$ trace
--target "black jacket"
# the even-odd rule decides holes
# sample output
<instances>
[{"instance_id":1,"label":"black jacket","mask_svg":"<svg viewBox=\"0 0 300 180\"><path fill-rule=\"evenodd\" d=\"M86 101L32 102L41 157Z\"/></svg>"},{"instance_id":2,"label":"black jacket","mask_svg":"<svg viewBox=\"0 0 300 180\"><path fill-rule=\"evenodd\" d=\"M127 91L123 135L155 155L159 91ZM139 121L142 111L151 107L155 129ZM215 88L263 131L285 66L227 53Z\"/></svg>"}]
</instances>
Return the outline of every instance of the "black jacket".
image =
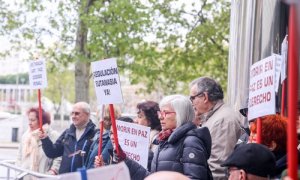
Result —
<instances>
[{"instance_id":1,"label":"black jacket","mask_svg":"<svg viewBox=\"0 0 300 180\"><path fill-rule=\"evenodd\" d=\"M210 133L208 128L204 127L197 129L193 123L186 123L180 127L175 130L168 139L167 141L160 142L158 147L154 155L151 168L151 172L164 171L175 171L183 174L187 176L191 179L204 179L202 180L212 179L212 177L207 161L210 156L211 146L211 140ZM125 162L129 168L131 179L136 180L143 179L151 173L148 171L134 161L130 160L126 158Z\"/></svg>"},{"instance_id":2,"label":"black jacket","mask_svg":"<svg viewBox=\"0 0 300 180\"><path fill-rule=\"evenodd\" d=\"M83 166L87 158L87 155L89 151L95 132L95 124L91 121L89 121L84 132L81 137L77 142L76 137L76 129L74 125L72 124L69 129L66 129L60 136L54 144L51 141L48 137L44 139L40 140L42 141L42 147L47 157L52 158L54 158L62 156L62 159L61 164L59 170L59 174L76 171L78 167L79 168ZM83 158L79 153L75 155L74 153L79 151L80 150L85 151L85 155Z\"/></svg>"}]
</instances>

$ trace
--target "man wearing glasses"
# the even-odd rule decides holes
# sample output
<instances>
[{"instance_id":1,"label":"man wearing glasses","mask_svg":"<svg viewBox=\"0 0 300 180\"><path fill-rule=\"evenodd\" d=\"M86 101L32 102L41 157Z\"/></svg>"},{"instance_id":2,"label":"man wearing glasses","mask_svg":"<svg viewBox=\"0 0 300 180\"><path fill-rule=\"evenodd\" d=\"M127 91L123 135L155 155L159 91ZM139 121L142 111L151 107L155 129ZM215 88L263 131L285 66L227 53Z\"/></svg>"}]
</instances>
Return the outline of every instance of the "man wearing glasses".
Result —
<instances>
[{"instance_id":1,"label":"man wearing glasses","mask_svg":"<svg viewBox=\"0 0 300 180\"><path fill-rule=\"evenodd\" d=\"M50 158L54 158L62 156L61 165L59 169L59 174L77 171L77 169L83 167L85 163L88 152L92 143L93 138L95 133L95 124L89 119L90 115L90 106L85 102L79 102L74 105L71 115L72 122L71 126L63 132L54 144L47 136L47 134L41 131L40 136L42 143L42 147L46 155Z\"/></svg>"},{"instance_id":2,"label":"man wearing glasses","mask_svg":"<svg viewBox=\"0 0 300 180\"><path fill-rule=\"evenodd\" d=\"M207 77L201 77L196 79L190 83L190 99L193 105L196 117L200 118L201 124L209 129L211 136L212 140L212 144L211 155L208 161L209 166L212 172L214 180L223 180L227 179L224 172L225 168L220 166L225 160L233 150L235 145L239 138L241 133L241 132L239 115L223 102L223 91L221 87L214 79Z\"/></svg>"}]
</instances>

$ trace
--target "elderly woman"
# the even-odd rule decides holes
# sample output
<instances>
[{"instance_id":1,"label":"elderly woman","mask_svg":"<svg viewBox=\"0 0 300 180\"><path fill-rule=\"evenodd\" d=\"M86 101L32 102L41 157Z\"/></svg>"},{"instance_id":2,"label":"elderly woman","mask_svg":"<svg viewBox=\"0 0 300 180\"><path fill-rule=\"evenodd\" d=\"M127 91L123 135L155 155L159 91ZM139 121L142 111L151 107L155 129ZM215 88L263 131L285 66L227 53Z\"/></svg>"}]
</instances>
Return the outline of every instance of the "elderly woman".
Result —
<instances>
[{"instance_id":1,"label":"elderly woman","mask_svg":"<svg viewBox=\"0 0 300 180\"><path fill-rule=\"evenodd\" d=\"M151 172L150 172L134 161L126 158L125 154L121 151L120 155L116 155L118 162L124 160L130 171L131 179L136 180L143 179L150 174L159 171L172 171L181 173L192 179L212 179L212 175L208 166L207 161L210 155L211 145L211 139L209 131L206 127L201 128L197 128L193 122L194 118L194 111L191 103L189 99L182 95L171 95L162 99L160 103L160 110L158 113L162 129L157 139L158 147L154 153L154 157L152 163Z\"/></svg>"},{"instance_id":2,"label":"elderly woman","mask_svg":"<svg viewBox=\"0 0 300 180\"><path fill-rule=\"evenodd\" d=\"M53 175L58 174L58 170L60 166L61 157L54 159L48 158L45 154L43 150L41 145L42 143L39 137L39 108L30 108L27 113L28 117L28 127L27 131L23 134L21 144L20 142L19 150L17 158L17 164L23 168L42 173L52 174ZM58 132L55 131L50 128L50 115L42 109L42 125L43 131L47 132L47 133L52 141L56 141L59 136ZM30 176L26 176L22 179L34 179Z\"/></svg>"}]
</instances>

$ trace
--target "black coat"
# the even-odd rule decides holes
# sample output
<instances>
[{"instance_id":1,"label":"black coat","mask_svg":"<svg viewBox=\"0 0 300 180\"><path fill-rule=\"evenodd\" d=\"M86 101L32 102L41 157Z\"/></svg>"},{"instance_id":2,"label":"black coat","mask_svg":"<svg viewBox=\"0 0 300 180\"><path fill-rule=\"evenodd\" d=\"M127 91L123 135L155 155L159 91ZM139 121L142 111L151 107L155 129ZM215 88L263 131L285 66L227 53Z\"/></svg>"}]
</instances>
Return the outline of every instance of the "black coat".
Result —
<instances>
[{"instance_id":1,"label":"black coat","mask_svg":"<svg viewBox=\"0 0 300 180\"><path fill-rule=\"evenodd\" d=\"M211 146L211 140L210 133L208 128L204 127L197 129L193 123L186 123L180 127L175 130L168 139L167 141L160 142L159 146L154 154L154 157L152 161L151 172L164 171L175 171L183 174L187 176L191 179L204 179L202 180L213 179L207 162L210 156ZM131 179L136 180L143 179L151 173L132 160L126 159L125 162L130 170Z\"/></svg>"},{"instance_id":2,"label":"black coat","mask_svg":"<svg viewBox=\"0 0 300 180\"><path fill-rule=\"evenodd\" d=\"M72 124L69 129L66 129L60 136L54 144L51 141L48 137L44 139L40 140L42 141L42 147L47 157L52 158L54 158L62 156L62 159L61 164L59 170L59 174L76 171L78 167L79 168L83 166L87 158L87 155L89 151L95 132L95 124L91 121L89 121L84 132L78 141L76 139L76 129L74 125ZM75 155L71 155L76 151L81 150L86 152L84 158L80 155L80 153Z\"/></svg>"}]
</instances>

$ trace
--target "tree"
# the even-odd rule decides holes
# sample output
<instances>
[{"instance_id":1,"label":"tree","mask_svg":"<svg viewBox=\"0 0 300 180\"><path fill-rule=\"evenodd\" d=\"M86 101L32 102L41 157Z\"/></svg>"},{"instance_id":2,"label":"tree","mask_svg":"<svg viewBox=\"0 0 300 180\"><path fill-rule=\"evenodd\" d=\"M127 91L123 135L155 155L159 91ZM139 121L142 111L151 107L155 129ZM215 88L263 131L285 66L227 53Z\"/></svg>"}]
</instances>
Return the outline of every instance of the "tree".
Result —
<instances>
[{"instance_id":1,"label":"tree","mask_svg":"<svg viewBox=\"0 0 300 180\"><path fill-rule=\"evenodd\" d=\"M227 71L228 53L229 35L230 3L227 1L220 1L216 2L202 1L200 9L193 9L188 12L182 8L172 14L162 12L172 12L171 6L160 4L160 10L165 17L170 21L170 25L178 23L187 29L188 33L183 37L176 33L172 34L164 40L165 44L164 49L158 49L156 44L152 44L152 46L146 45L143 55L136 54L134 63L130 64L132 72L131 76L133 82L145 82L150 90L154 88L160 89L167 93L188 92L187 82L200 76L210 76L218 80L225 90L227 79ZM186 16L191 19L184 18L177 20L175 16L184 17ZM179 45L180 40L183 45ZM147 69L143 68L145 66L149 67ZM170 26L165 26L165 28L169 28ZM173 31L172 26L170 30Z\"/></svg>"},{"instance_id":2,"label":"tree","mask_svg":"<svg viewBox=\"0 0 300 180\"><path fill-rule=\"evenodd\" d=\"M61 107L64 99L70 99L68 100L74 99L75 95L74 78L74 73L71 71L66 70L64 71L59 71L57 68L50 73L49 72L47 77L48 83L48 87L42 92L43 96L49 97L53 103L55 108L56 114L57 114Z\"/></svg>"},{"instance_id":3,"label":"tree","mask_svg":"<svg viewBox=\"0 0 300 180\"><path fill-rule=\"evenodd\" d=\"M8 3L0 0L1 4L0 16L2 20L0 31L2 35L9 35L13 45L12 49L26 49L29 53L28 59L32 58L35 52L31 49L38 49L41 56L45 56L53 65L52 70L58 67L64 68L75 62L75 101L89 101L90 62L111 57L118 57L119 70L128 74L132 83L142 83L146 85L145 92L158 91L169 93L186 92L187 82L198 76L207 75L217 78L224 87L226 83L227 71L227 55L229 20L229 2L223 1L212 2L205 0L200 3L193 3L188 10L184 4L180 7L175 6L178 0L157 1L153 0L143 1L111 0L96 1L92 0L70 0L57 2L49 0L41 1L34 0L28 1L16 1L12 8L12 2ZM50 37L54 40L50 45L45 39ZM34 40L34 44L30 43L29 39ZM182 29L188 33L181 33Z\"/></svg>"},{"instance_id":4,"label":"tree","mask_svg":"<svg viewBox=\"0 0 300 180\"><path fill-rule=\"evenodd\" d=\"M11 75L6 75L0 76L0 84L29 84L29 78L27 73L21 73L17 74Z\"/></svg>"}]
</instances>

